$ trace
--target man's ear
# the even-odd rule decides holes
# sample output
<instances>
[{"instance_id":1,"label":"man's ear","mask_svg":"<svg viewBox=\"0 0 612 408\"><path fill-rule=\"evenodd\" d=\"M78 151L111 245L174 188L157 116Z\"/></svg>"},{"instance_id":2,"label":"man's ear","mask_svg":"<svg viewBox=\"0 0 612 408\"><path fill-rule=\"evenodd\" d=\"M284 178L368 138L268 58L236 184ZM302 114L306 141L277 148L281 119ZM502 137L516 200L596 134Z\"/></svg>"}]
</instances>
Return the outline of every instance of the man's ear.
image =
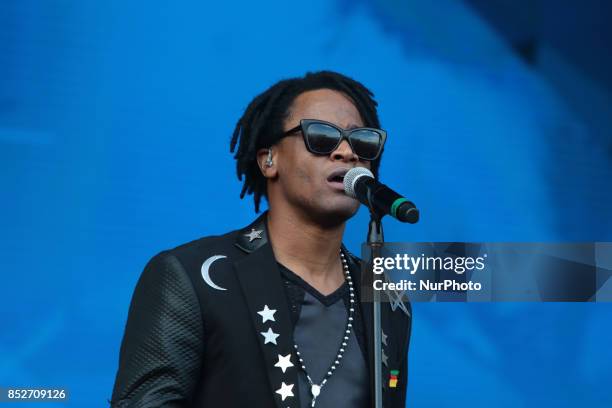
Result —
<instances>
[{"instance_id":1,"label":"man's ear","mask_svg":"<svg viewBox=\"0 0 612 408\"><path fill-rule=\"evenodd\" d=\"M257 151L257 162L260 169L262 173L265 178L272 178L276 177L277 173L276 160L276 154L275 149L269 148L262 148Z\"/></svg>"}]
</instances>

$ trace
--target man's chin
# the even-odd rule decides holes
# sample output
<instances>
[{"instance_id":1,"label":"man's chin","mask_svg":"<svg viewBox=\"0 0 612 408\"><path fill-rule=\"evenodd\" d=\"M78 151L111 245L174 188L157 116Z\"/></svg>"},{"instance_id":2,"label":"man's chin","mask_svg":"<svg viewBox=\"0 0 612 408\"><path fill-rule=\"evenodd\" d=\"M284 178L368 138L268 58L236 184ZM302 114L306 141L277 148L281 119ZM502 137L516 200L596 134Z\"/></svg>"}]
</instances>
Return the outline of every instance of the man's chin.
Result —
<instances>
[{"instance_id":1,"label":"man's chin","mask_svg":"<svg viewBox=\"0 0 612 408\"><path fill-rule=\"evenodd\" d=\"M359 206L360 205L353 200L346 203L334 203L334 205L328 205L322 208L318 211L314 211L314 215L318 223L325 227L329 227L330 228L339 226L347 221L357 213Z\"/></svg>"}]
</instances>

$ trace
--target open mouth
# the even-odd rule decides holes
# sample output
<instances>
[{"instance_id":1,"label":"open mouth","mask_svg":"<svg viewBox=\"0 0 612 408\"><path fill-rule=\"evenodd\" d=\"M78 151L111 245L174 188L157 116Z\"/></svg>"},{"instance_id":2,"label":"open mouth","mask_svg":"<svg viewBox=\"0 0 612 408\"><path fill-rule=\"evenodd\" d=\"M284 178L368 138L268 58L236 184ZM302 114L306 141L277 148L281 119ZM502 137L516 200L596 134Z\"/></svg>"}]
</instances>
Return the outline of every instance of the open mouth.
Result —
<instances>
[{"instance_id":1,"label":"open mouth","mask_svg":"<svg viewBox=\"0 0 612 408\"><path fill-rule=\"evenodd\" d=\"M348 170L347 168L340 168L335 170L327 177L327 181L335 187L339 189L344 189L343 180L344 182L344 177Z\"/></svg>"},{"instance_id":2,"label":"open mouth","mask_svg":"<svg viewBox=\"0 0 612 408\"><path fill-rule=\"evenodd\" d=\"M333 182L343 183L344 177L345 176L340 175L336 175L329 178L328 177L328 181Z\"/></svg>"}]
</instances>

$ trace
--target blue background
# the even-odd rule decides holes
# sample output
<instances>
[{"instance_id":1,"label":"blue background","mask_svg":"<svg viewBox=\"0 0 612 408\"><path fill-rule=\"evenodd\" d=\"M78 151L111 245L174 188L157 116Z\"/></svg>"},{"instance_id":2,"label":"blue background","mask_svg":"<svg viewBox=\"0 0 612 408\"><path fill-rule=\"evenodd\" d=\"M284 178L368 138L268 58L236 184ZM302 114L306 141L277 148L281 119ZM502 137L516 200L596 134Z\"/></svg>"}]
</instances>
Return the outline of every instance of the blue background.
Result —
<instances>
[{"instance_id":1,"label":"blue background","mask_svg":"<svg viewBox=\"0 0 612 408\"><path fill-rule=\"evenodd\" d=\"M609 50L611 5L605 1L580 2L477 0L398 1L386 0L285 2L46 1L4 0L0 6L0 225L2 272L0 291L0 386L67 386L72 392L70 407L105 406L112 392L120 342L133 287L146 261L155 253L201 236L220 233L246 225L254 216L252 200L238 200L240 187L228 149L232 128L251 98L280 79L319 69L333 69L354 77L372 89L380 103L380 117L389 136L380 178L404 193L422 209L422 221L413 227L385 221L386 241L612 241L612 62ZM612 304L416 304L414 310L408 401L410 407L468 406L473 407L611 407L612 350ZM346 242L356 253L365 235L367 215L362 211L347 227Z\"/></svg>"}]
</instances>

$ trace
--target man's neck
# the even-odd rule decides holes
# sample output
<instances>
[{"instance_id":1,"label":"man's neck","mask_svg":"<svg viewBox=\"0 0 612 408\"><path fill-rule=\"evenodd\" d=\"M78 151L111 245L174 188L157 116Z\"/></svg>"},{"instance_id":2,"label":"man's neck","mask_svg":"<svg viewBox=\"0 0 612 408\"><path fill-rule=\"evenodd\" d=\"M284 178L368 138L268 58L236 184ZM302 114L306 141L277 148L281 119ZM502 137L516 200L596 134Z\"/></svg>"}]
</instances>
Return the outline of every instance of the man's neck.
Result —
<instances>
[{"instance_id":1,"label":"man's neck","mask_svg":"<svg viewBox=\"0 0 612 408\"><path fill-rule=\"evenodd\" d=\"M339 287L344 281L341 264L339 256L345 224L343 223L333 227L323 227L300 215L285 211L275 211L271 209L268 215L268 232L275 257L277 261L295 273L324 295L331 293Z\"/></svg>"}]
</instances>

